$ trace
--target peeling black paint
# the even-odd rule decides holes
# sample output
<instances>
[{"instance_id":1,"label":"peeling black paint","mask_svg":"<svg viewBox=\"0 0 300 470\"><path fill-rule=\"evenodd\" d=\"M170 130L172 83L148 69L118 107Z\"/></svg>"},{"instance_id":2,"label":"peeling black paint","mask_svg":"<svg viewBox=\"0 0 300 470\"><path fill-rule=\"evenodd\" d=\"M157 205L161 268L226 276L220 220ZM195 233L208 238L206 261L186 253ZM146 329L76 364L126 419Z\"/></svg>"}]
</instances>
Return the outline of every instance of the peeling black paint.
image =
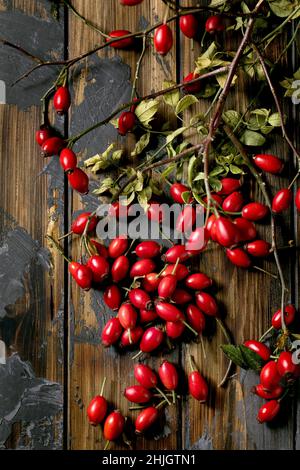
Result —
<instances>
[{"instance_id":1,"label":"peeling black paint","mask_svg":"<svg viewBox=\"0 0 300 470\"><path fill-rule=\"evenodd\" d=\"M2 236L0 251L0 277L1 281L0 290L0 319L11 313L9 307L14 305L17 300L23 297L25 293L25 277L29 272L32 264L40 266L42 271L50 269L51 265L49 251L41 246L37 241L33 240L26 230L16 225L13 229L9 230L5 234L5 229L1 230Z\"/></svg>"},{"instance_id":2,"label":"peeling black paint","mask_svg":"<svg viewBox=\"0 0 300 470\"><path fill-rule=\"evenodd\" d=\"M36 377L30 363L22 361L18 354L14 354L8 358L5 365L0 365L0 448L5 448L5 443L9 437L14 423L22 423L22 431L16 448L53 449L57 449L62 447L62 424L61 431L54 437L53 428L54 421L60 420L59 416L62 412L63 406L63 397L62 388L60 384ZM28 439L24 439L26 435Z\"/></svg>"},{"instance_id":3,"label":"peeling black paint","mask_svg":"<svg viewBox=\"0 0 300 470\"><path fill-rule=\"evenodd\" d=\"M37 1L37 14L34 16L30 16L12 6L13 2L6 0L6 11L0 11L0 25L1 37L9 41L22 47L43 60L59 60L63 55L64 34L63 27L63 19L59 22L53 19L50 12L51 2L44 0ZM56 77L59 70L59 67L42 67L27 78L13 87L10 86L16 79L35 65L35 62L20 52L5 45L0 45L0 79L6 83L7 104L17 104L21 109L25 109L33 105L39 105L41 97L49 87L49 83L52 83ZM38 10L43 11L44 15L38 15Z\"/></svg>"}]
</instances>

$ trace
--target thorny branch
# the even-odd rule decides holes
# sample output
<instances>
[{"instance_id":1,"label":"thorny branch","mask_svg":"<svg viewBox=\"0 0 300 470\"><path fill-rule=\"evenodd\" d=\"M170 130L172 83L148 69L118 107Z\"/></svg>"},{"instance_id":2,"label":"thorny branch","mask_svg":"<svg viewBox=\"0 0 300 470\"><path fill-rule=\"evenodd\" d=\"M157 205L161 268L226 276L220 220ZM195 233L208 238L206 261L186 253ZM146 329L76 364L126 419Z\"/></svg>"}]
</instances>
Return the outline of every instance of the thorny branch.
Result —
<instances>
[{"instance_id":1,"label":"thorny branch","mask_svg":"<svg viewBox=\"0 0 300 470\"><path fill-rule=\"evenodd\" d=\"M204 170L204 181L207 198L207 217L206 221L208 220L208 216L210 212L211 200L212 202L209 180L209 152L212 141L213 141L221 120L224 107L237 69L239 64L239 61L248 43L254 26L255 18L251 17L248 22L247 28L234 58L229 67L229 71L227 77L224 87L220 95L212 117L210 122L208 134L204 144L203 158ZM255 14L259 11L265 0L259 0L252 13Z\"/></svg>"},{"instance_id":2,"label":"thorny branch","mask_svg":"<svg viewBox=\"0 0 300 470\"><path fill-rule=\"evenodd\" d=\"M265 183L262 179L260 175L256 170L248 156L246 151L241 143L234 134L232 130L228 125L224 124L223 128L225 132L233 144L237 149L242 156L245 163L256 180L263 195L266 203L270 211L271 221L271 242L272 248L281 284L281 314L282 328L285 334L287 330L285 323L284 314L285 297L286 286L284 277L278 253L276 238L276 229L275 220L272 211L272 206L270 198Z\"/></svg>"}]
</instances>

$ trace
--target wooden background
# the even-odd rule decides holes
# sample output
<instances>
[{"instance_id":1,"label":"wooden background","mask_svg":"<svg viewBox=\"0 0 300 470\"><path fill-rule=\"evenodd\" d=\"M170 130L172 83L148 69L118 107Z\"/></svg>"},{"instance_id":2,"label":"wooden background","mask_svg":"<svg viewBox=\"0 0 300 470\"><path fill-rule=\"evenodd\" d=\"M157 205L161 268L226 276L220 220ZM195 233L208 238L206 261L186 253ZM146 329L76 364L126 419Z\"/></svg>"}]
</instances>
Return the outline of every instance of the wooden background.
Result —
<instances>
[{"instance_id":1,"label":"wooden background","mask_svg":"<svg viewBox=\"0 0 300 470\"><path fill-rule=\"evenodd\" d=\"M33 136L40 123L39 97L55 75L55 71L46 70L22 82L12 90L8 85L32 63L19 53L0 45L0 79L7 83L7 104L0 105L1 207L1 246L6 260L5 247L20 231L24 245L16 243L16 259L10 262L18 264L17 257L31 250L27 260L20 266L10 287L21 285L21 294L7 304L1 301L0 336L7 346L7 364L0 366L0 396L20 393L15 401L6 399L0 407L0 447L9 449L24 448L102 449L104 444L99 429L89 426L86 417L86 408L89 401L99 390L103 377L108 376L106 393L113 404L127 414L127 403L122 397L123 388L133 382L131 354L118 355L112 350L104 350L100 343L100 331L110 314L101 302L101 297L98 292L82 293L69 279L61 260L53 253L54 272L40 260L47 232L57 237L69 228L72 213L87 207L95 207L96 201L92 196L82 197L70 192L55 161L45 163L41 158ZM204 338L206 361L199 344L180 345L168 358L187 369L186 357L188 349L209 382L211 391L208 404L202 405L187 397L176 407L170 408L159 439L139 438L132 445L138 449L300 449L297 399L276 424L261 426L254 419L262 400L250 394L251 387L258 382L254 373L239 371L225 388L216 388L226 369L227 361L217 346L225 340L218 329L212 337ZM258 338L268 327L272 313L280 304L280 291L278 282L263 274L239 270L228 263L221 249L214 248L200 258L200 269L215 280L217 297L229 328L237 344L249 338ZM67 11L61 8L59 22L51 17L49 0L0 0L0 24L12 26L0 30L5 38L18 43L40 57L74 57L100 43L100 36ZM72 135L108 114L130 96L130 74L134 74L138 52L106 49L97 56L90 57L71 72L73 102L68 118L57 120L56 124L66 135ZM146 0L135 8L123 8L117 0L73 0L73 5L84 15L105 31L121 28L135 31L162 18L165 10L161 0ZM164 79L179 80L193 69L194 61L200 50L199 43L191 41L179 34L175 34L174 47L165 58L157 57L151 49L146 53L137 90L141 95L160 89ZM112 141L119 138L110 126L98 130L79 142L77 148L82 159L102 150ZM282 186L295 171L295 164L289 151L278 134L269 149L287 161L283 176L267 178L273 191ZM298 303L298 257L285 251L282 257L291 301ZM257 90L249 80L240 79L226 106L242 111ZM279 219L278 237L282 245L298 237L297 216L292 212ZM299 118L299 109L285 101L290 134L300 147L299 132L294 124ZM282 64L287 75L291 76L296 66L297 54L294 48ZM41 388L30 408L27 401L28 392L38 380ZM236 39L227 34L220 40L227 51L236 46ZM269 51L274 59L284 46L279 40ZM258 231L262 238L270 236L269 226L261 224ZM264 92L265 106L274 108L271 96ZM262 266L275 273L274 262L266 261ZM253 185L252 196L258 200L261 196ZM199 110L207 109L207 101L201 101ZM76 255L76 245L65 247ZM159 357L150 360L157 365L161 361ZM20 410L11 414L17 402ZM197 3L190 0L182 3L191 5ZM131 136L127 145L134 145ZM119 444L112 448L127 448Z\"/></svg>"}]
</instances>

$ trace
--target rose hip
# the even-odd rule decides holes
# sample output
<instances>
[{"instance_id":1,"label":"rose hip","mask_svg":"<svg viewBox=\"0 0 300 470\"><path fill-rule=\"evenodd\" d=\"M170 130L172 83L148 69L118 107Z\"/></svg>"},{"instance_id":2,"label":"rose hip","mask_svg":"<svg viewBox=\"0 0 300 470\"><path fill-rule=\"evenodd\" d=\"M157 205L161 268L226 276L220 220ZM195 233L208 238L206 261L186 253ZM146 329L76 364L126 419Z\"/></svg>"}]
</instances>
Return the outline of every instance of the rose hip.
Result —
<instances>
[{"instance_id":1,"label":"rose hip","mask_svg":"<svg viewBox=\"0 0 300 470\"><path fill-rule=\"evenodd\" d=\"M67 112L70 106L71 102L71 97L68 88L65 86L60 86L56 91L54 95L53 102L54 107L59 115L63 114Z\"/></svg>"},{"instance_id":2,"label":"rose hip","mask_svg":"<svg viewBox=\"0 0 300 470\"><path fill-rule=\"evenodd\" d=\"M185 329L186 328L184 323L182 321L174 322L167 321L165 325L166 333L166 334L169 338L176 339L180 337L183 333Z\"/></svg>"},{"instance_id":3,"label":"rose hip","mask_svg":"<svg viewBox=\"0 0 300 470\"><path fill-rule=\"evenodd\" d=\"M62 168L65 172L70 172L74 170L76 168L77 164L77 159L76 155L71 149L67 148L66 148L61 151L59 159L60 159L60 163Z\"/></svg>"},{"instance_id":4,"label":"rose hip","mask_svg":"<svg viewBox=\"0 0 300 470\"><path fill-rule=\"evenodd\" d=\"M275 156L270 154L258 154L253 157L254 162L257 167L266 172L273 174L277 174L281 172L285 163L282 160Z\"/></svg>"},{"instance_id":5,"label":"rose hip","mask_svg":"<svg viewBox=\"0 0 300 470\"><path fill-rule=\"evenodd\" d=\"M174 305L166 302L158 301L155 304L155 310L159 317L166 321L170 321L175 322L180 321L182 317L182 314L180 310Z\"/></svg>"},{"instance_id":6,"label":"rose hip","mask_svg":"<svg viewBox=\"0 0 300 470\"><path fill-rule=\"evenodd\" d=\"M48 127L46 125L42 125L39 130L36 131L35 138L39 146L42 146L46 141L52 137L52 130Z\"/></svg>"},{"instance_id":7,"label":"rose hip","mask_svg":"<svg viewBox=\"0 0 300 470\"><path fill-rule=\"evenodd\" d=\"M143 0L120 0L121 4L123 5L130 6L134 6L139 4L142 3Z\"/></svg>"},{"instance_id":8,"label":"rose hip","mask_svg":"<svg viewBox=\"0 0 300 470\"><path fill-rule=\"evenodd\" d=\"M132 47L134 44L134 38L132 37L128 37L130 38L118 39L109 44L111 45L110 46L116 49L126 49ZM127 30L114 30L109 33L110 37L106 39L107 42L110 41L115 38L121 38L130 34L131 34L131 32Z\"/></svg>"},{"instance_id":9,"label":"rose hip","mask_svg":"<svg viewBox=\"0 0 300 470\"><path fill-rule=\"evenodd\" d=\"M139 319L141 324L149 323L155 320L158 316L155 310L149 310L141 309Z\"/></svg>"},{"instance_id":10,"label":"rose hip","mask_svg":"<svg viewBox=\"0 0 300 470\"><path fill-rule=\"evenodd\" d=\"M183 305L190 302L191 301L193 297L192 296L189 292L184 289L180 288L176 288L171 298L172 302L173 302L178 305Z\"/></svg>"},{"instance_id":11,"label":"rose hip","mask_svg":"<svg viewBox=\"0 0 300 470\"><path fill-rule=\"evenodd\" d=\"M270 391L266 390L262 385L263 384L258 384L252 388L252 392L262 398L267 399L274 399L278 398L283 394L284 390L284 388L280 385L277 386Z\"/></svg>"},{"instance_id":12,"label":"rose hip","mask_svg":"<svg viewBox=\"0 0 300 470\"><path fill-rule=\"evenodd\" d=\"M157 376L153 370L148 366L144 364L136 364L134 367L134 374L135 378L139 383L141 385L147 389L156 388L157 386L158 380Z\"/></svg>"},{"instance_id":13,"label":"rose hip","mask_svg":"<svg viewBox=\"0 0 300 470\"><path fill-rule=\"evenodd\" d=\"M177 279L175 275L169 274L161 279L161 280L158 287L158 294L161 299L167 299L171 298L175 291L177 286Z\"/></svg>"},{"instance_id":14,"label":"rose hip","mask_svg":"<svg viewBox=\"0 0 300 470\"><path fill-rule=\"evenodd\" d=\"M250 220L251 221L255 221L263 219L268 214L269 210L267 206L261 203L256 202L252 202L244 206L242 210L242 216L246 219Z\"/></svg>"},{"instance_id":15,"label":"rose hip","mask_svg":"<svg viewBox=\"0 0 300 470\"><path fill-rule=\"evenodd\" d=\"M120 337L123 331L122 327L117 317L113 318L111 318L105 325L103 329L101 337L102 339L102 344L106 347L110 346L116 343Z\"/></svg>"},{"instance_id":16,"label":"rose hip","mask_svg":"<svg viewBox=\"0 0 300 470\"><path fill-rule=\"evenodd\" d=\"M154 270L156 266L155 262L151 259L143 259L135 262L132 266L130 270L130 277L133 278L135 277L144 276L150 273Z\"/></svg>"},{"instance_id":17,"label":"rose hip","mask_svg":"<svg viewBox=\"0 0 300 470\"><path fill-rule=\"evenodd\" d=\"M91 269L87 266L79 263L74 262L70 262L68 268L70 273L76 282L81 288L85 290L89 290L91 287L93 278L93 274Z\"/></svg>"},{"instance_id":18,"label":"rose hip","mask_svg":"<svg viewBox=\"0 0 300 470\"><path fill-rule=\"evenodd\" d=\"M238 230L236 226L228 219L222 216L221 216L215 220L214 225L214 229L216 233L217 241L219 244L225 247L229 247L237 243L238 239Z\"/></svg>"},{"instance_id":19,"label":"rose hip","mask_svg":"<svg viewBox=\"0 0 300 470\"><path fill-rule=\"evenodd\" d=\"M272 203L272 211L277 214L281 213L289 208L291 204L293 196L291 189L285 188L280 190L279 190L274 197Z\"/></svg>"},{"instance_id":20,"label":"rose hip","mask_svg":"<svg viewBox=\"0 0 300 470\"><path fill-rule=\"evenodd\" d=\"M210 236L209 232L206 228L202 227L198 227L191 233L185 245L185 247L189 256L193 256L202 252L206 247Z\"/></svg>"},{"instance_id":21,"label":"rose hip","mask_svg":"<svg viewBox=\"0 0 300 470\"><path fill-rule=\"evenodd\" d=\"M136 120L136 116L133 112L129 111L126 111L121 114L118 120L118 130L120 135L124 136L130 131L134 128Z\"/></svg>"},{"instance_id":22,"label":"rose hip","mask_svg":"<svg viewBox=\"0 0 300 470\"><path fill-rule=\"evenodd\" d=\"M124 392L124 395L127 400L134 403L139 404L146 403L150 401L152 397L152 393L146 388L141 385L132 385L134 386L127 387Z\"/></svg>"},{"instance_id":23,"label":"rose hip","mask_svg":"<svg viewBox=\"0 0 300 470\"><path fill-rule=\"evenodd\" d=\"M189 304L186 310L187 320L189 324L197 333L201 334L205 328L206 321L204 315L200 309L194 305L193 304Z\"/></svg>"},{"instance_id":24,"label":"rose hip","mask_svg":"<svg viewBox=\"0 0 300 470\"><path fill-rule=\"evenodd\" d=\"M285 307L284 316L284 318L286 326L288 326L293 322L295 318L296 310L294 306L290 304ZM277 329L281 329L282 328L281 315L281 308L274 313L274 314L272 318L272 324L273 328Z\"/></svg>"},{"instance_id":25,"label":"rose hip","mask_svg":"<svg viewBox=\"0 0 300 470\"><path fill-rule=\"evenodd\" d=\"M178 386L178 374L176 368L173 364L166 360L165 360L159 368L158 370L158 374L161 381L165 388L172 391L176 390Z\"/></svg>"},{"instance_id":26,"label":"rose hip","mask_svg":"<svg viewBox=\"0 0 300 470\"><path fill-rule=\"evenodd\" d=\"M154 46L157 53L161 55L165 55L169 52L172 47L173 43L173 35L172 31L168 25L167 24L163 24L156 29L154 35Z\"/></svg>"},{"instance_id":27,"label":"rose hip","mask_svg":"<svg viewBox=\"0 0 300 470\"><path fill-rule=\"evenodd\" d=\"M175 271L174 273L178 281L182 281L189 273L189 272L188 268L184 265L179 263L175 269ZM169 264L163 272L162 271L161 277L164 277L170 274L173 274L175 264Z\"/></svg>"},{"instance_id":28,"label":"rose hip","mask_svg":"<svg viewBox=\"0 0 300 470\"><path fill-rule=\"evenodd\" d=\"M115 239L110 242L108 249L109 256L112 258L117 258L125 253L128 248L128 240L126 236L122 235L115 238Z\"/></svg>"},{"instance_id":29,"label":"rose hip","mask_svg":"<svg viewBox=\"0 0 300 470\"><path fill-rule=\"evenodd\" d=\"M244 201L244 199L241 193L237 191L235 191L229 195L225 198L222 204L222 209L227 212L239 212L242 208Z\"/></svg>"},{"instance_id":30,"label":"rose hip","mask_svg":"<svg viewBox=\"0 0 300 470\"><path fill-rule=\"evenodd\" d=\"M146 241L142 242L136 246L135 251L135 252L138 257L143 259L148 258L153 258L157 257L160 253L161 251L161 247L157 242L149 240L150 241Z\"/></svg>"},{"instance_id":31,"label":"rose hip","mask_svg":"<svg viewBox=\"0 0 300 470\"><path fill-rule=\"evenodd\" d=\"M86 194L88 193L89 183L89 179L86 173L79 168L75 168L73 172L68 174L67 175L69 183L72 188L73 189L82 194Z\"/></svg>"},{"instance_id":32,"label":"rose hip","mask_svg":"<svg viewBox=\"0 0 300 470\"><path fill-rule=\"evenodd\" d=\"M196 220L196 212L193 206L187 204L179 215L176 222L176 230L181 233L187 232L191 230Z\"/></svg>"},{"instance_id":33,"label":"rose hip","mask_svg":"<svg viewBox=\"0 0 300 470\"><path fill-rule=\"evenodd\" d=\"M139 288L135 288L130 290L128 296L130 301L134 306L135 307L139 309L150 310L153 305L150 297L148 293L143 290Z\"/></svg>"},{"instance_id":34,"label":"rose hip","mask_svg":"<svg viewBox=\"0 0 300 470\"><path fill-rule=\"evenodd\" d=\"M238 232L239 242L243 242L255 239L257 236L257 232L254 224L250 221L245 218L241 217L237 217L233 222L238 228Z\"/></svg>"},{"instance_id":35,"label":"rose hip","mask_svg":"<svg viewBox=\"0 0 300 470\"><path fill-rule=\"evenodd\" d=\"M201 76L197 73L191 72L185 78L184 76L183 82L187 84L183 87L183 89L186 93L195 94L200 92L202 88L202 84L200 80L194 83L189 84L189 82L196 79L200 77Z\"/></svg>"},{"instance_id":36,"label":"rose hip","mask_svg":"<svg viewBox=\"0 0 300 470\"><path fill-rule=\"evenodd\" d=\"M169 248L163 256L162 259L168 263L174 263L174 265L177 261L179 257L179 262L183 262L190 258L190 254L186 249L184 245L174 245L173 247Z\"/></svg>"},{"instance_id":37,"label":"rose hip","mask_svg":"<svg viewBox=\"0 0 300 470\"><path fill-rule=\"evenodd\" d=\"M202 312L207 315L215 317L218 316L218 307L216 302L214 298L209 294L205 292L197 292L195 296L196 302L197 305Z\"/></svg>"},{"instance_id":38,"label":"rose hip","mask_svg":"<svg viewBox=\"0 0 300 470\"><path fill-rule=\"evenodd\" d=\"M158 203L154 201L149 201L148 204L148 208L146 212L147 216L148 219L153 222L160 223L164 220L165 216L165 210L163 205Z\"/></svg>"},{"instance_id":39,"label":"rose hip","mask_svg":"<svg viewBox=\"0 0 300 470\"><path fill-rule=\"evenodd\" d=\"M188 203L190 203L192 199L192 197L190 189L185 185L181 183L173 183L170 188L170 195L174 202L178 203L179 204L183 204L186 202L183 197L184 193L188 194L187 200L188 198Z\"/></svg>"},{"instance_id":40,"label":"rose hip","mask_svg":"<svg viewBox=\"0 0 300 470\"><path fill-rule=\"evenodd\" d=\"M119 287L114 284L108 286L105 291L103 297L104 301L107 306L113 310L118 310L121 304L122 296L121 292L119 288Z\"/></svg>"},{"instance_id":41,"label":"rose hip","mask_svg":"<svg viewBox=\"0 0 300 470\"><path fill-rule=\"evenodd\" d=\"M159 416L159 413L156 407L150 406L141 411L138 415L135 422L135 432L138 434L142 433L149 429L157 420Z\"/></svg>"},{"instance_id":42,"label":"rose hip","mask_svg":"<svg viewBox=\"0 0 300 470\"><path fill-rule=\"evenodd\" d=\"M242 182L240 179L230 178L222 178L221 181L222 186L221 190L216 193L219 195L226 195L230 194L235 191L238 191L240 188L242 184Z\"/></svg>"},{"instance_id":43,"label":"rose hip","mask_svg":"<svg viewBox=\"0 0 300 470\"><path fill-rule=\"evenodd\" d=\"M94 425L95 426L101 424L105 417L107 413L108 405L107 401L103 396L99 395L93 398L89 404L87 410L87 414L90 424Z\"/></svg>"},{"instance_id":44,"label":"rose hip","mask_svg":"<svg viewBox=\"0 0 300 470\"><path fill-rule=\"evenodd\" d=\"M132 329L136 326L137 318L137 313L133 306L129 303L128 302L122 304L118 312L118 318L122 327L126 330L131 329Z\"/></svg>"},{"instance_id":45,"label":"rose hip","mask_svg":"<svg viewBox=\"0 0 300 470\"><path fill-rule=\"evenodd\" d=\"M143 334L143 330L141 326L136 327L129 330L125 330L122 334L120 342L121 347L128 347L137 344L140 340Z\"/></svg>"},{"instance_id":46,"label":"rose hip","mask_svg":"<svg viewBox=\"0 0 300 470\"><path fill-rule=\"evenodd\" d=\"M87 265L92 271L93 275L93 281L97 283L100 283L108 276L110 267L108 261L103 257L98 255L94 255L89 258Z\"/></svg>"},{"instance_id":47,"label":"rose hip","mask_svg":"<svg viewBox=\"0 0 300 470\"><path fill-rule=\"evenodd\" d=\"M160 346L164 338L164 335L161 329L157 327L150 327L145 331L141 340L140 346L140 350L145 353L147 353L151 352L156 349Z\"/></svg>"},{"instance_id":48,"label":"rose hip","mask_svg":"<svg viewBox=\"0 0 300 470\"><path fill-rule=\"evenodd\" d=\"M264 388L268 390L272 390L274 387L278 386L281 379L281 377L278 371L276 362L274 361L269 361L262 369L260 375L260 382L263 386Z\"/></svg>"},{"instance_id":49,"label":"rose hip","mask_svg":"<svg viewBox=\"0 0 300 470\"><path fill-rule=\"evenodd\" d=\"M264 257L269 255L270 253L271 248L271 244L267 242L264 240L256 240L249 243L245 246L246 251L252 256L257 257Z\"/></svg>"},{"instance_id":50,"label":"rose hip","mask_svg":"<svg viewBox=\"0 0 300 470\"><path fill-rule=\"evenodd\" d=\"M45 140L41 147L42 149L41 155L44 157L49 157L54 155L58 155L63 148L64 148L66 144L65 144L64 140L59 137L50 137L49 139Z\"/></svg>"},{"instance_id":51,"label":"rose hip","mask_svg":"<svg viewBox=\"0 0 300 470\"><path fill-rule=\"evenodd\" d=\"M150 273L145 276L142 281L142 288L148 292L152 292L156 291L158 286L160 282L160 278L157 273L153 273Z\"/></svg>"},{"instance_id":52,"label":"rose hip","mask_svg":"<svg viewBox=\"0 0 300 470\"><path fill-rule=\"evenodd\" d=\"M104 437L107 441L115 441L123 432L125 425L125 420L120 411L116 410L111 413L105 420L103 433Z\"/></svg>"},{"instance_id":53,"label":"rose hip","mask_svg":"<svg viewBox=\"0 0 300 470\"><path fill-rule=\"evenodd\" d=\"M267 422L271 421L276 417L280 410L280 403L276 400L272 400L262 405L262 406L259 411L257 417L257 419L260 423Z\"/></svg>"},{"instance_id":54,"label":"rose hip","mask_svg":"<svg viewBox=\"0 0 300 470\"><path fill-rule=\"evenodd\" d=\"M271 355L271 351L267 346L260 342L255 340L249 340L245 342L244 341L244 346L245 346L256 353L257 354L265 361L267 361L269 360Z\"/></svg>"},{"instance_id":55,"label":"rose hip","mask_svg":"<svg viewBox=\"0 0 300 470\"><path fill-rule=\"evenodd\" d=\"M206 20L205 27L206 32L213 34L215 33L224 31L225 27L223 20L223 18L219 15L212 15Z\"/></svg>"},{"instance_id":56,"label":"rose hip","mask_svg":"<svg viewBox=\"0 0 300 470\"><path fill-rule=\"evenodd\" d=\"M180 29L184 35L190 39L195 38L197 34L198 28L198 21L196 16L192 14L187 14L189 15L184 15L180 17L179 24Z\"/></svg>"},{"instance_id":57,"label":"rose hip","mask_svg":"<svg viewBox=\"0 0 300 470\"><path fill-rule=\"evenodd\" d=\"M98 220L96 216L92 216L92 212L83 212L74 219L71 226L71 232L78 235L82 235L85 229L86 229L87 234L93 231L96 227Z\"/></svg>"},{"instance_id":58,"label":"rose hip","mask_svg":"<svg viewBox=\"0 0 300 470\"><path fill-rule=\"evenodd\" d=\"M246 268L250 267L251 263L251 259L250 258L245 251L241 248L236 248L234 249L226 249L226 254L227 258L231 261L231 263L237 266L242 268Z\"/></svg>"},{"instance_id":59,"label":"rose hip","mask_svg":"<svg viewBox=\"0 0 300 470\"><path fill-rule=\"evenodd\" d=\"M127 275L130 267L129 259L124 255L122 255L115 259L115 260L111 268L111 272L112 280L117 283L126 278Z\"/></svg>"},{"instance_id":60,"label":"rose hip","mask_svg":"<svg viewBox=\"0 0 300 470\"><path fill-rule=\"evenodd\" d=\"M279 373L282 377L288 377L295 376L297 373L297 369L299 369L299 365L295 364L293 361L293 356L291 352L287 351L284 351L280 353L277 363L277 369Z\"/></svg>"},{"instance_id":61,"label":"rose hip","mask_svg":"<svg viewBox=\"0 0 300 470\"><path fill-rule=\"evenodd\" d=\"M300 188L298 188L296 193L295 200L295 204L297 208L298 212L300 212Z\"/></svg>"},{"instance_id":62,"label":"rose hip","mask_svg":"<svg viewBox=\"0 0 300 470\"><path fill-rule=\"evenodd\" d=\"M207 276L206 274L202 273L198 273L190 274L185 280L185 286L189 288L195 290L203 290L210 287L213 283L212 279Z\"/></svg>"}]
</instances>

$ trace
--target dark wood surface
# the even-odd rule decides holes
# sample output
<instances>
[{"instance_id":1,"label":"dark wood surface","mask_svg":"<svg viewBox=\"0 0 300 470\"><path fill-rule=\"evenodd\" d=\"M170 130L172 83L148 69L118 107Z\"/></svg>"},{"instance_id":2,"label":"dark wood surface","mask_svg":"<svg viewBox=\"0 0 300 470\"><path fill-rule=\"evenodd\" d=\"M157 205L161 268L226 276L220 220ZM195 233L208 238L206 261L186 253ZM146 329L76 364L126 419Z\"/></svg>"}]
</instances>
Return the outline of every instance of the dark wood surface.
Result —
<instances>
[{"instance_id":1,"label":"dark wood surface","mask_svg":"<svg viewBox=\"0 0 300 470\"><path fill-rule=\"evenodd\" d=\"M82 293L67 277L61 260L53 251L51 268L44 235L50 233L57 237L69 228L72 213L87 207L96 207L97 201L93 196L80 197L68 190L56 160L45 162L40 156L33 137L40 121L39 98L56 75L54 70L44 69L10 90L9 84L32 63L19 53L0 45L0 79L6 82L8 103L0 106L1 207L0 212L1 231L0 273L6 275L1 293L0 336L7 346L7 365L0 365L0 397L7 397L0 405L0 448L41 448L102 449L104 444L99 430L89 426L86 417L86 407L92 396L98 392L104 375L108 378L106 392L110 400L125 413L129 410L122 394L124 387L133 381L132 363L128 354L119 355L112 350L104 350L100 343L100 331L110 312L104 307L99 292ZM209 381L211 392L208 404L202 405L187 397L179 407L170 410L160 439L136 439L135 447L141 449L299 449L299 422L296 403L277 425L261 426L254 419L261 400L251 394L250 390L257 380L254 374L238 370L226 388L216 387L227 367L227 360L217 346L225 340L218 329L213 336L204 338L205 358L200 344L179 345L169 358L186 368L187 351L191 353L200 369ZM272 313L280 304L279 283L262 273L237 270L227 262L221 249L212 248L199 259L200 268L215 280L217 298L226 317L226 323L236 342L259 337L269 324ZM61 118L55 123L66 135L72 135L109 114L114 108L130 98L130 84L138 57L138 52L104 49L99 55L91 56L73 69L70 76L73 99L68 119ZM0 0L1 35L42 57L73 57L100 43L100 36L67 11L60 10L59 23L51 17L49 1ZM116 0L73 0L74 7L105 31L120 28L136 31L144 25L163 18L164 6L160 0L146 0L134 9L121 7ZM178 35L171 52L163 59L148 51L142 67L138 90L141 95L160 89L164 79L179 80L193 69L193 63L200 50L200 45ZM78 143L76 148L82 160L104 150L108 143L119 138L112 126L107 126L92 133ZM291 155L279 134L270 150L286 160L286 169L281 178L267 177L273 191L280 187L296 169ZM290 300L298 302L298 258L285 251L283 258ZM256 90L252 89L251 82L240 77L238 85L229 97L228 106L243 111ZM278 231L282 245L298 237L297 214L287 214L280 222ZM296 125L299 109L285 101L285 111L288 116L290 133L300 147L300 140ZM296 68L294 50L282 64L289 77ZM225 48L229 50L237 44L230 34L223 38ZM275 59L285 45L278 41L271 49ZM260 236L270 238L269 226L261 224L259 230ZM265 93L262 105L274 108L271 95ZM276 270L272 261L262 265L271 272ZM76 242L69 249L74 257L79 253ZM198 110L206 110L207 102L202 99ZM261 194L252 186L252 196L259 199ZM135 144L132 135L126 144L130 147ZM160 364L161 357L153 358L153 364Z\"/></svg>"}]
</instances>

